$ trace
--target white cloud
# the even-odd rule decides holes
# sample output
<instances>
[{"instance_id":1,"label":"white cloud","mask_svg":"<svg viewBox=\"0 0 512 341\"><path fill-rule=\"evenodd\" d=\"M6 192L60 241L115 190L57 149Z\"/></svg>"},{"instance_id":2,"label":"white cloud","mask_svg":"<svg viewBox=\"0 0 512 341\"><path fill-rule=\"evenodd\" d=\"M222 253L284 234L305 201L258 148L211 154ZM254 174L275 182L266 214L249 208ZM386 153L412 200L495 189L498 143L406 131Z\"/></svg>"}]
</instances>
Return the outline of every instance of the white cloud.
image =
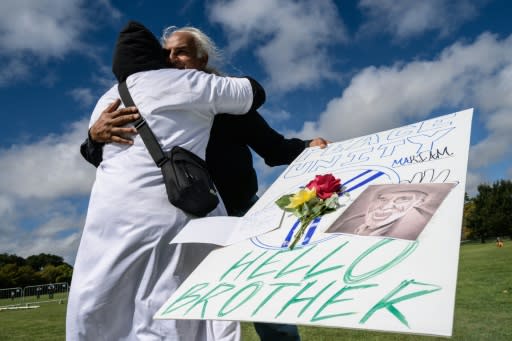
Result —
<instances>
[{"instance_id":1,"label":"white cloud","mask_svg":"<svg viewBox=\"0 0 512 341\"><path fill-rule=\"evenodd\" d=\"M329 46L347 40L347 34L343 23L338 15L338 10L333 2L329 0L304 0L300 1L284 0L262 0L258 1L246 0L214 1L211 7L210 16L210 21L221 24L228 36L230 43L229 49L233 51L246 47L253 48L269 77L270 84L267 90L284 91L290 91L299 87L309 87L322 80L333 78L332 68L327 50Z\"/></svg>"},{"instance_id":2,"label":"white cloud","mask_svg":"<svg viewBox=\"0 0 512 341\"><path fill-rule=\"evenodd\" d=\"M81 230L85 218L84 209L95 175L95 169L82 158L79 152L79 146L84 138L84 131L87 131L87 120L82 120L72 125L69 133L59 136L48 136L32 144L15 145L7 149L0 149L0 221L0 251L14 253L24 257L42 252L60 255L72 264L78 246Z\"/></svg>"},{"instance_id":3,"label":"white cloud","mask_svg":"<svg viewBox=\"0 0 512 341\"><path fill-rule=\"evenodd\" d=\"M435 109L448 106L463 109L470 106L478 106L484 104L487 99L479 90L482 82L497 82L500 74L506 70L512 62L509 57L512 50L512 37L501 41L491 34L483 34L473 44L465 45L457 43L444 50L438 59L430 61L415 61L408 64L400 64L387 67L369 67L356 74L341 96L330 101L313 130L311 123L304 125L310 132L314 130L336 140L357 136L394 127L406 120L415 120L424 118ZM494 110L487 117L495 116L499 108L510 108L509 98L502 98L492 102ZM504 87L511 85L504 83Z\"/></svg>"},{"instance_id":4,"label":"white cloud","mask_svg":"<svg viewBox=\"0 0 512 341\"><path fill-rule=\"evenodd\" d=\"M42 253L49 253L63 257L64 261L72 265L74 264L75 259L80 240L81 234L80 230L68 236L62 238L50 237L32 239L30 243L22 242L16 250L16 254L23 257L27 257L31 255L36 255Z\"/></svg>"},{"instance_id":5,"label":"white cloud","mask_svg":"<svg viewBox=\"0 0 512 341\"><path fill-rule=\"evenodd\" d=\"M8 195L17 198L41 198L52 199L65 196L89 193L94 177L94 168L86 164L79 152L79 146L84 139L88 124L85 119L71 126L70 132L60 136L49 136L31 145L15 145L7 149L0 149L0 172L2 176L0 180L0 192L4 195Z\"/></svg>"},{"instance_id":6,"label":"white cloud","mask_svg":"<svg viewBox=\"0 0 512 341\"><path fill-rule=\"evenodd\" d=\"M60 255L68 262L73 264L85 218L81 204L71 200L63 199L50 200L46 199L21 199L12 196L8 197L2 196L0 200L0 208L4 199L8 199L9 205L9 210L0 210L0 218L2 222L0 226L0 248L1 252L13 253L25 257L35 254L48 253Z\"/></svg>"},{"instance_id":7,"label":"white cloud","mask_svg":"<svg viewBox=\"0 0 512 341\"><path fill-rule=\"evenodd\" d=\"M64 260L72 265L75 259L81 235L81 230L75 230L74 232L68 235L61 237L54 235L43 236L41 237L29 232L20 234L19 232L4 238L0 238L0 248L7 253L12 253L22 257L44 253L58 255L64 258Z\"/></svg>"},{"instance_id":8,"label":"white cloud","mask_svg":"<svg viewBox=\"0 0 512 341\"><path fill-rule=\"evenodd\" d=\"M468 171L467 173L465 190L471 198L478 194L478 190L477 189L478 185L486 181L483 175L479 173L475 172Z\"/></svg>"},{"instance_id":9,"label":"white cloud","mask_svg":"<svg viewBox=\"0 0 512 341\"><path fill-rule=\"evenodd\" d=\"M62 58L67 54L74 51L89 55L94 48L87 43L86 33L94 29L103 19L107 22L121 18L120 12L111 5L109 1L105 0L90 2L83 0L6 0L0 2L0 44L1 48L0 55L13 67L8 70L3 69L0 73L0 86L11 80L25 79L30 72L26 71L37 62L45 62L51 58Z\"/></svg>"},{"instance_id":10,"label":"white cloud","mask_svg":"<svg viewBox=\"0 0 512 341\"><path fill-rule=\"evenodd\" d=\"M388 129L404 124L424 119L431 113L447 114L446 110L456 111L471 107L475 107L483 124L488 134L486 138L470 149L470 167L486 166L503 158L511 153L509 146L512 142L512 103L509 95L512 88L512 36L502 40L491 34L483 34L471 44L456 43L445 49L437 59L426 61L417 61L385 67L369 67L356 74L341 96L330 101L318 122L305 122L300 136L324 136L334 141L350 138Z\"/></svg>"},{"instance_id":11,"label":"white cloud","mask_svg":"<svg viewBox=\"0 0 512 341\"><path fill-rule=\"evenodd\" d=\"M0 69L0 86L3 85L9 84L10 81L18 79L26 79L29 75L30 70L28 66L24 63L19 60L4 58L0 58L0 63L5 61L6 65Z\"/></svg>"},{"instance_id":12,"label":"white cloud","mask_svg":"<svg viewBox=\"0 0 512 341\"><path fill-rule=\"evenodd\" d=\"M88 25L82 13L83 0L49 0L31 1L17 0L15 1L2 1L0 7L0 42L3 47L3 53L16 52L30 52L41 57L59 57L80 44L79 38L80 32Z\"/></svg>"},{"instance_id":13,"label":"white cloud","mask_svg":"<svg viewBox=\"0 0 512 341\"><path fill-rule=\"evenodd\" d=\"M9 199L8 197L4 196L0 196L0 217L4 216L8 214L12 213L13 209L13 204Z\"/></svg>"},{"instance_id":14,"label":"white cloud","mask_svg":"<svg viewBox=\"0 0 512 341\"><path fill-rule=\"evenodd\" d=\"M70 226L76 226L77 222L72 215L71 217L68 212L54 212L54 214L45 222L36 229L33 233L36 236L45 238L52 237L61 233L69 232Z\"/></svg>"},{"instance_id":15,"label":"white cloud","mask_svg":"<svg viewBox=\"0 0 512 341\"><path fill-rule=\"evenodd\" d=\"M258 111L265 119L271 125L275 123L286 121L290 119L291 117L291 113L283 109L267 109L262 107Z\"/></svg>"},{"instance_id":16,"label":"white cloud","mask_svg":"<svg viewBox=\"0 0 512 341\"><path fill-rule=\"evenodd\" d=\"M74 89L73 89L69 92L72 98L77 102L83 107L88 107L95 103L97 99L97 97L93 92L93 90L89 88L76 88Z\"/></svg>"},{"instance_id":17,"label":"white cloud","mask_svg":"<svg viewBox=\"0 0 512 341\"><path fill-rule=\"evenodd\" d=\"M438 31L440 36L445 36L457 30L461 25L477 16L479 7L484 4L486 0L477 1L471 0L437 0L421 1L399 0L360 0L359 5L360 9L367 15L367 20L360 30L360 34L373 34L385 32L391 34L394 39L401 40L420 35L428 31Z\"/></svg>"},{"instance_id":18,"label":"white cloud","mask_svg":"<svg viewBox=\"0 0 512 341\"><path fill-rule=\"evenodd\" d=\"M106 0L91 2L83 0L40 0L36 1L26 0L7 0L0 2L0 43L3 48L2 54L22 52L30 52L38 58L60 57L72 50L78 50L84 46L80 38L87 29L93 29L97 22L93 20L98 18L102 13L114 20L120 18L121 14Z\"/></svg>"}]
</instances>

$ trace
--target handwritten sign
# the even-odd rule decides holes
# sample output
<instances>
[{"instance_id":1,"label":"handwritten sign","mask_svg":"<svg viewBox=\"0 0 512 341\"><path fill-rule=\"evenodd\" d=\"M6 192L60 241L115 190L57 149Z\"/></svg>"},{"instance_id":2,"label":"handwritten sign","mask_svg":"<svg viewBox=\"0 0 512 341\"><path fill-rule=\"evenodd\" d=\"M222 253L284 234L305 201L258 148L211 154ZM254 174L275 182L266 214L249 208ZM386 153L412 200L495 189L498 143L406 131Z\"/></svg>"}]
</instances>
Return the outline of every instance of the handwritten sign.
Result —
<instances>
[{"instance_id":1,"label":"handwritten sign","mask_svg":"<svg viewBox=\"0 0 512 341\"><path fill-rule=\"evenodd\" d=\"M332 173L342 181L348 194L340 197L341 208L314 221L299 244L291 251L287 246L297 224L297 218L286 214L279 229L212 252L167 301L155 315L156 319L214 319L271 322L448 336L452 334L457 268L472 110L466 110L391 130L332 144L325 149L311 148L304 151L282 174L248 213L253 214L266 209L281 195L294 192L318 174ZM402 219L403 213L394 218L383 211L392 205L397 213L413 210L428 216L421 229L405 238L400 234L386 233L391 220ZM352 231L344 221L355 221L356 210L360 210L361 220ZM385 228L379 233L379 219ZM436 199L429 205L428 196ZM423 188L438 192L431 193Z\"/></svg>"}]
</instances>

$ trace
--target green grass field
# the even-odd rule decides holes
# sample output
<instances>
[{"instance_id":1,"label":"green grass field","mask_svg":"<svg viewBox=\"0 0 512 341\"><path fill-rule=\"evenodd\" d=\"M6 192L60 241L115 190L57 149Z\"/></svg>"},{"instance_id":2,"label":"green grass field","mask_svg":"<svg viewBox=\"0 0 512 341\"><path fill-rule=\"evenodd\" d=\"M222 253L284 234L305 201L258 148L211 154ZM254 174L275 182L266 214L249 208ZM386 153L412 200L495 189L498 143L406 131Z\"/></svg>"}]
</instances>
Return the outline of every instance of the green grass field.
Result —
<instances>
[{"instance_id":1,"label":"green grass field","mask_svg":"<svg viewBox=\"0 0 512 341\"><path fill-rule=\"evenodd\" d=\"M478 341L486 340L499 341L507 341L512 340L512 245L511 241L505 241L505 248L497 249L492 242L484 244L467 243L461 246L457 291L453 340L469 341L473 340ZM56 299L53 303L43 303L38 309L0 311L0 340L8 341L13 340L43 340L53 341L64 340L65 316L65 304L59 304ZM345 341L354 340L402 341L409 340L446 340L446 338L424 337L409 335L339 329L308 327L299 327L303 341L341 340ZM259 341L255 333L251 323L243 323L243 341Z\"/></svg>"}]
</instances>

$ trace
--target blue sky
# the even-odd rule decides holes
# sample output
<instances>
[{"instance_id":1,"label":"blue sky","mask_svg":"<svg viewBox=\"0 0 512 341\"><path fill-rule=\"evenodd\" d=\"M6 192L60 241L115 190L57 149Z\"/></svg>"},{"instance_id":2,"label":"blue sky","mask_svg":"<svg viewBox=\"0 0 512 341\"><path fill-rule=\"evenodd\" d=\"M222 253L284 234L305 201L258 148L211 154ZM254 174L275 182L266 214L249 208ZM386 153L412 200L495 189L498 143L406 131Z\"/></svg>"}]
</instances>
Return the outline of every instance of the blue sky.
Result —
<instances>
[{"instance_id":1,"label":"blue sky","mask_svg":"<svg viewBox=\"0 0 512 341\"><path fill-rule=\"evenodd\" d=\"M114 83L111 67L112 50L119 30L130 18L142 22L158 36L164 27L191 25L204 29L224 51L221 70L234 75L250 75L263 83L267 91L267 102L261 112L273 127L287 136L311 137L320 136L336 141L380 131L472 107L474 111L467 185L466 190L473 196L479 183L511 178L512 110L512 6L507 0L430 0L426 1L388 0L333 1L329 0L215 0L165 1L5 0L0 3L0 95L3 109L0 136L0 251L25 256L42 252L60 255L73 264L86 214L89 194L96 172L79 156L79 145L86 136L89 116L98 97ZM255 156L261 189L265 189L284 168L271 169Z\"/></svg>"}]
</instances>

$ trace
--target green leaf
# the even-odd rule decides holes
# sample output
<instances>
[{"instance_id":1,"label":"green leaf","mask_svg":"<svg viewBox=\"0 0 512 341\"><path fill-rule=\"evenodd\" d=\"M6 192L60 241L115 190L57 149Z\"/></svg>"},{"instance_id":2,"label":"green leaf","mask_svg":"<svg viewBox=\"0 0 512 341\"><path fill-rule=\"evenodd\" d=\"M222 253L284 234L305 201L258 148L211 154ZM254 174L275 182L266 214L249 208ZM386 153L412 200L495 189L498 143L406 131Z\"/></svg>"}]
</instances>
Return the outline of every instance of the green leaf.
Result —
<instances>
[{"instance_id":1,"label":"green leaf","mask_svg":"<svg viewBox=\"0 0 512 341\"><path fill-rule=\"evenodd\" d=\"M275 201L275 202L280 208L286 211L288 211L288 210L284 208L289 205L291 201L290 198L294 195L292 194L289 194L281 196L278 200Z\"/></svg>"},{"instance_id":2,"label":"green leaf","mask_svg":"<svg viewBox=\"0 0 512 341\"><path fill-rule=\"evenodd\" d=\"M315 205L317 205L323 202L323 200L317 197L315 197L308 201L309 206L311 207Z\"/></svg>"},{"instance_id":3,"label":"green leaf","mask_svg":"<svg viewBox=\"0 0 512 341\"><path fill-rule=\"evenodd\" d=\"M302 205L301 206L301 211L300 211L302 216L306 216L310 214L311 209L307 203L306 203Z\"/></svg>"},{"instance_id":4,"label":"green leaf","mask_svg":"<svg viewBox=\"0 0 512 341\"><path fill-rule=\"evenodd\" d=\"M317 216L321 215L322 210L323 212L323 208L324 206L322 205L316 205L316 206L311 209L313 210L311 210L313 214Z\"/></svg>"},{"instance_id":5,"label":"green leaf","mask_svg":"<svg viewBox=\"0 0 512 341\"><path fill-rule=\"evenodd\" d=\"M338 196L335 194L325 200L325 206L331 209L335 209L339 207L339 205Z\"/></svg>"}]
</instances>

